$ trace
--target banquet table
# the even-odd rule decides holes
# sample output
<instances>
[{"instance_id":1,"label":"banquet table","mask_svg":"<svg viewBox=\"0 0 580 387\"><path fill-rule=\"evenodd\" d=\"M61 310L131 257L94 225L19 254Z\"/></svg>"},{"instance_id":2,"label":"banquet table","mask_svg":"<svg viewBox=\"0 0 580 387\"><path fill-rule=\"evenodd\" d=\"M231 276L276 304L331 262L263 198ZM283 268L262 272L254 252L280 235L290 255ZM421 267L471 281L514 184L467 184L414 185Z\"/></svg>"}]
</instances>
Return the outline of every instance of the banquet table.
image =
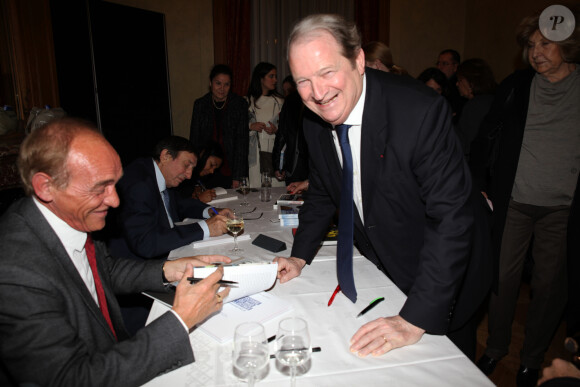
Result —
<instances>
[{"instance_id":1,"label":"banquet table","mask_svg":"<svg viewBox=\"0 0 580 387\"><path fill-rule=\"evenodd\" d=\"M300 369L296 382L297 386L350 386L355 385L376 386L492 386L493 384L447 337L425 334L418 343L391 351L381 356L361 358L349 351L349 340L361 325L381 317L397 315L405 301L406 297L383 273L355 250L353 266L358 298L355 305L339 292L330 308L327 303L337 284L336 273L336 246L322 246L312 264L304 268L300 276L284 284L277 283L269 292L292 303L293 310L264 324L267 336L275 335L280 319L294 315L307 321L313 347L321 347L321 352L313 353L307 364ZM244 251L243 256L254 262L270 261L276 256L289 256L293 240L291 228L279 226L277 211L273 207L278 196L284 192L282 188L272 190L273 199L269 202L260 202L259 192L252 192L247 195L249 206L240 206L241 200L224 203L220 206L234 208L237 213L251 212L243 215L245 220L245 233L251 235L251 240L237 242ZM196 362L153 379L145 386L245 386L232 374L232 342L220 344L200 330L195 329L189 334ZM291 384L288 372L274 359L270 359L263 379L258 382L257 386L278 386ZM192 244L172 251L170 258L201 254L226 254L233 247L232 243L193 249ZM287 250L275 254L250 243L260 233L286 242ZM169 307L155 300L147 324L167 311ZM381 296L386 299L368 313L358 318L357 314L372 300ZM270 353L275 353L275 342L270 344Z\"/></svg>"}]
</instances>

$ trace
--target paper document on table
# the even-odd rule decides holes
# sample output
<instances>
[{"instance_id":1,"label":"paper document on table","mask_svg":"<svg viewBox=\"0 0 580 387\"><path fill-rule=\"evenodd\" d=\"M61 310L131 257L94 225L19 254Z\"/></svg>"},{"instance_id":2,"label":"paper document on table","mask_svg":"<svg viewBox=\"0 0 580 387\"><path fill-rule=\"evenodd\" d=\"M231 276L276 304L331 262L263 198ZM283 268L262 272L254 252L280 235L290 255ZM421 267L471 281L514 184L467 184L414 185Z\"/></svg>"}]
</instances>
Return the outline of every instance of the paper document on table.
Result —
<instances>
[{"instance_id":1,"label":"paper document on table","mask_svg":"<svg viewBox=\"0 0 580 387\"><path fill-rule=\"evenodd\" d=\"M227 190L225 188L221 187L217 187L213 188L215 191L216 195L218 195L218 196L227 194Z\"/></svg>"},{"instance_id":2,"label":"paper document on table","mask_svg":"<svg viewBox=\"0 0 580 387\"><path fill-rule=\"evenodd\" d=\"M228 195L230 196L221 197L219 196L214 199L206 204L214 206L213 205L226 202L238 200L240 198L236 195Z\"/></svg>"},{"instance_id":3,"label":"paper document on table","mask_svg":"<svg viewBox=\"0 0 580 387\"><path fill-rule=\"evenodd\" d=\"M250 296L244 297L224 305L221 311L217 314L212 316L196 328L222 344L231 341L233 338L235 327L241 323L250 321L264 323L285 313L293 310L292 305L287 301L267 292L261 292Z\"/></svg>"},{"instance_id":4,"label":"paper document on table","mask_svg":"<svg viewBox=\"0 0 580 387\"><path fill-rule=\"evenodd\" d=\"M207 247L225 244L232 243L234 242L234 237L228 234L223 235L218 237L211 237L206 240L193 242L192 245L193 248L198 248ZM237 237L238 242L251 239L250 234L244 234Z\"/></svg>"},{"instance_id":5,"label":"paper document on table","mask_svg":"<svg viewBox=\"0 0 580 387\"><path fill-rule=\"evenodd\" d=\"M230 265L222 265L224 268L223 280L233 281L238 282L238 285L230 287L230 292L224 300L224 304L230 302L242 297L254 294L268 289L273 286L276 280L278 264L274 262L268 262L266 263L246 263ZM194 277L199 278L204 278L208 276L216 270L217 266L207 266L194 268Z\"/></svg>"}]
</instances>

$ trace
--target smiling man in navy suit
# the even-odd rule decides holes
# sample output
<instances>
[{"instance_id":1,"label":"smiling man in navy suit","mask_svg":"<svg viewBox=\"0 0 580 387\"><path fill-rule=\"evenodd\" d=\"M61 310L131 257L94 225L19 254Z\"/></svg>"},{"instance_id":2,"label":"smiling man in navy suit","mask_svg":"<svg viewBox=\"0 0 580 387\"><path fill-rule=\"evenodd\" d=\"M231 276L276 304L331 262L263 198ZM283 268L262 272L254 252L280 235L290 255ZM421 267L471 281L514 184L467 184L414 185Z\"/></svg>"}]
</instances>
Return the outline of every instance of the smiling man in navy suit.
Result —
<instances>
[{"instance_id":1,"label":"smiling man in navy suit","mask_svg":"<svg viewBox=\"0 0 580 387\"><path fill-rule=\"evenodd\" d=\"M475 312L488 292L491 281L491 265L485 252L485 226L474 220L474 212L483 209L471 204L475 196L467 166L464 162L460 145L452 129L450 109L444 98L411 79L365 68L365 59L356 26L335 15L312 15L299 22L291 33L288 46L289 64L301 98L310 111L305 114L304 131L310 154L310 184L300 216L300 222L290 258L278 258L280 279L282 283L300 274L306 263L310 263L335 211L341 205L343 186L352 190L352 219L354 239L361 253L379 267L408 297L399 315L377 319L362 326L352 337L350 350L361 356L382 354L395 348L416 343L424 333L447 334L472 359L475 353ZM340 275L346 258L342 258L339 239L337 266L342 290L351 300L356 301L356 289L346 292ZM352 180L344 186L342 168L352 152ZM344 140L339 138L344 123L347 127L349 156L345 156ZM342 217L348 210L339 208Z\"/></svg>"}]
</instances>

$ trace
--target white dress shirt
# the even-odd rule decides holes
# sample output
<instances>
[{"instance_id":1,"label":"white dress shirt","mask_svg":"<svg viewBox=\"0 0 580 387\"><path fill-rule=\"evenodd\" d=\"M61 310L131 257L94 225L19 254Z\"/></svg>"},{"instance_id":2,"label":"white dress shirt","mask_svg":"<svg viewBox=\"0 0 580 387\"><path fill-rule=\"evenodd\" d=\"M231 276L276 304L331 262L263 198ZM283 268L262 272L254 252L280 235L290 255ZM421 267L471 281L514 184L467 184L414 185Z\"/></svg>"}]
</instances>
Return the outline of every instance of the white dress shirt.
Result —
<instances>
[{"instance_id":1,"label":"white dress shirt","mask_svg":"<svg viewBox=\"0 0 580 387\"><path fill-rule=\"evenodd\" d=\"M160 196L164 204L163 196L162 192L167 189L165 179L156 162L152 159L155 171L156 179ZM200 226L204 235L203 240L209 239L210 234L209 228L205 220L201 220L197 222ZM175 227L174 226L173 220L172 220L167 208L164 205L169 223L171 228ZM210 207L206 207L203 212L203 217L208 218L210 217L209 213Z\"/></svg>"},{"instance_id":2,"label":"white dress shirt","mask_svg":"<svg viewBox=\"0 0 580 387\"><path fill-rule=\"evenodd\" d=\"M42 204L35 198L32 199L41 212L60 240L74 265L97 305L99 305L93 274L89 264L88 258L84 247L87 239L87 234L73 228Z\"/></svg>"},{"instance_id":3,"label":"white dress shirt","mask_svg":"<svg viewBox=\"0 0 580 387\"><path fill-rule=\"evenodd\" d=\"M343 124L351 126L348 132L349 141L351 148L353 163L353 195L354 203L357 209L361 219L364 225L363 211L362 194L360 159L361 151L361 144L362 122L366 90L366 75L363 75L363 87L361 96L354 108ZM332 134L340 162L342 167L342 154L339 140L335 130L333 130Z\"/></svg>"}]
</instances>

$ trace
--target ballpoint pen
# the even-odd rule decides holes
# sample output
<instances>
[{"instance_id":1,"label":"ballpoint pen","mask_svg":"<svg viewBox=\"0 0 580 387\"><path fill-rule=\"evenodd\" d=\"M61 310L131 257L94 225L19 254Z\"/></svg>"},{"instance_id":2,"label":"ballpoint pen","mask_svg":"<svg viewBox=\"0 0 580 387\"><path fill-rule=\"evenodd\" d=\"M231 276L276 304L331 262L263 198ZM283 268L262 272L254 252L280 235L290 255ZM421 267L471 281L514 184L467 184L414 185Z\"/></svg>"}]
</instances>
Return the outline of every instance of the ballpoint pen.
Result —
<instances>
[{"instance_id":1,"label":"ballpoint pen","mask_svg":"<svg viewBox=\"0 0 580 387\"><path fill-rule=\"evenodd\" d=\"M221 280L217 281L217 285L218 284L226 286L238 285L238 282L226 280ZM187 280L191 282L191 284L193 284L202 281L204 278L187 277Z\"/></svg>"},{"instance_id":2,"label":"ballpoint pen","mask_svg":"<svg viewBox=\"0 0 580 387\"><path fill-rule=\"evenodd\" d=\"M217 211L214 207L210 207L210 210L214 212L216 214L214 215L219 215Z\"/></svg>"},{"instance_id":3,"label":"ballpoint pen","mask_svg":"<svg viewBox=\"0 0 580 387\"><path fill-rule=\"evenodd\" d=\"M335 297L341 289L339 284L334 291L331 297L328 302L328 306L332 306L331 305L333 302Z\"/></svg>"},{"instance_id":4,"label":"ballpoint pen","mask_svg":"<svg viewBox=\"0 0 580 387\"><path fill-rule=\"evenodd\" d=\"M370 302L370 304L361 311L357 316L357 318L365 314L372 309L378 304L384 300L384 297L379 297Z\"/></svg>"},{"instance_id":5,"label":"ballpoint pen","mask_svg":"<svg viewBox=\"0 0 580 387\"><path fill-rule=\"evenodd\" d=\"M207 190L203 183L202 184L201 180L197 180L198 185L201 187L202 191L202 192Z\"/></svg>"}]
</instances>

